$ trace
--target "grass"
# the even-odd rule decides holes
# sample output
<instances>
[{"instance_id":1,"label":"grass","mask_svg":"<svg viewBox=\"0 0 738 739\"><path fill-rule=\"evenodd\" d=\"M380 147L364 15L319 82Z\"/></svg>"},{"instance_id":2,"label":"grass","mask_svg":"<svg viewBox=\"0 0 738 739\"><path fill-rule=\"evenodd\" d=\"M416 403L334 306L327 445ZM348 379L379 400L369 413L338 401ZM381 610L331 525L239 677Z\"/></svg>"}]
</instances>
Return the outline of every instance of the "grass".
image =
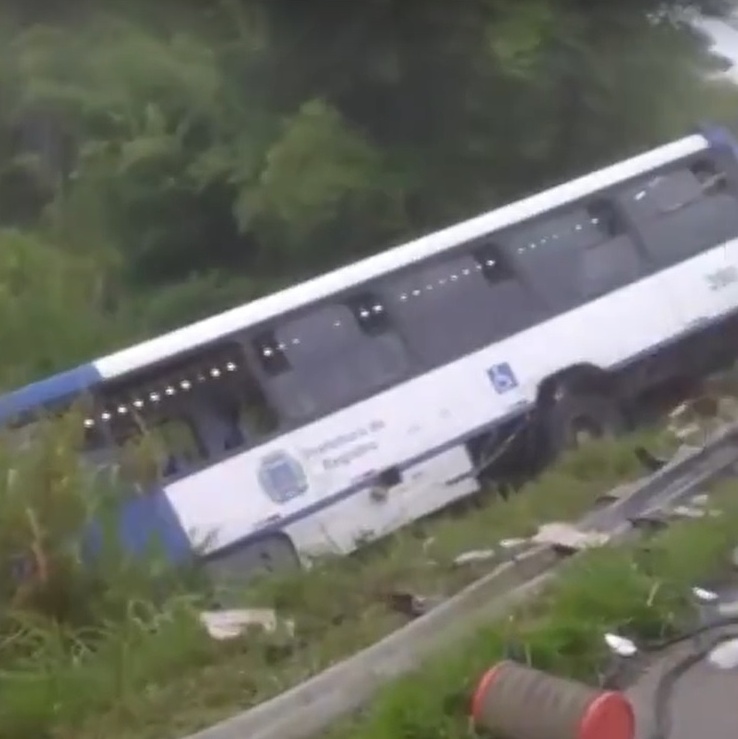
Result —
<instances>
[{"instance_id":1,"label":"grass","mask_svg":"<svg viewBox=\"0 0 738 739\"><path fill-rule=\"evenodd\" d=\"M0 459L0 469L15 469L0 488L0 564L4 569L4 615L0 620L0 738L30 739L46 736L56 739L172 739L224 718L276 694L366 646L408 620L388 605L388 595L397 590L433 596L450 595L495 566L493 562L456 568L452 560L463 551L492 546L499 538L531 534L541 522L571 518L591 507L596 496L621 481L643 474L632 452L635 438L596 444L575 453L506 502L489 494L464 510L418 524L354 557L321 561L313 570L265 581L240 594L240 603L271 607L295 622L295 636L251 634L223 643L208 638L196 619L208 593L164 572L154 556L141 566L111 548L94 568L87 565L74 532L93 514L84 504L94 492L103 502L116 498L99 489L92 490L64 435L50 429L29 451ZM18 551L31 552L31 576L20 580L12 574ZM654 434L637 440L656 442Z\"/></svg>"},{"instance_id":2,"label":"grass","mask_svg":"<svg viewBox=\"0 0 738 739\"><path fill-rule=\"evenodd\" d=\"M538 601L518 609L503 622L489 624L452 650L428 662L422 670L386 686L371 707L356 721L338 726L323 739L466 739L470 736L468 720L470 697L481 674L507 654L513 643L531 666L597 685L606 657L602 636L605 631L616 631L630 637L652 639L672 634L686 623L690 608L686 595L690 586L729 571L730 554L738 542L738 487L733 482L720 496L723 517L680 523L647 543L594 550L573 561L565 572Z\"/></svg>"}]
</instances>

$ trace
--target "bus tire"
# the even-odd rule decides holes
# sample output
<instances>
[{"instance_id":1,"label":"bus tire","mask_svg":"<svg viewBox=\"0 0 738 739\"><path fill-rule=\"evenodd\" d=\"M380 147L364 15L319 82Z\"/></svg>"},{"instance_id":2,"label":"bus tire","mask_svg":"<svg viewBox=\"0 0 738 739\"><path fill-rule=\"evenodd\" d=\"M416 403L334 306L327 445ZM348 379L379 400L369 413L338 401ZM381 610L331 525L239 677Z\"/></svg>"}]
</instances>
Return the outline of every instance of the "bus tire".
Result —
<instances>
[{"instance_id":1,"label":"bus tire","mask_svg":"<svg viewBox=\"0 0 738 739\"><path fill-rule=\"evenodd\" d=\"M217 583L227 583L242 584L258 576L282 573L299 568L301 563L295 547L287 534L275 533L253 540L240 546L236 545L221 554L216 552L206 559L205 567L211 579Z\"/></svg>"},{"instance_id":2,"label":"bus tire","mask_svg":"<svg viewBox=\"0 0 738 739\"><path fill-rule=\"evenodd\" d=\"M603 394L574 392L562 387L546 402L541 404L538 428L539 448L543 456L545 465L554 461L564 452L578 448L588 441L620 435L627 427L625 416L617 398L610 398Z\"/></svg>"}]
</instances>

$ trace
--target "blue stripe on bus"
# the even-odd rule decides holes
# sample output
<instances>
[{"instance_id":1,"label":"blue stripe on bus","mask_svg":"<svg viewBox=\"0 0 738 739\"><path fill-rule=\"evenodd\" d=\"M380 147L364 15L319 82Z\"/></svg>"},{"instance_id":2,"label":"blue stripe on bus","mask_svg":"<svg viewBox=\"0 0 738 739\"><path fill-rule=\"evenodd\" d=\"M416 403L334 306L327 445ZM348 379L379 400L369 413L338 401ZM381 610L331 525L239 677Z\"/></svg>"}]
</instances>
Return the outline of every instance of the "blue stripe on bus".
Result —
<instances>
[{"instance_id":1,"label":"blue stripe on bus","mask_svg":"<svg viewBox=\"0 0 738 739\"><path fill-rule=\"evenodd\" d=\"M120 547L126 554L143 555L149 553L162 556L171 563L181 563L193 558L193 547L169 500L162 490L155 490L144 493L133 493L115 509L94 519L85 529L82 535L84 561L91 562L111 544L113 552ZM114 536L115 541L102 541L105 536Z\"/></svg>"},{"instance_id":2,"label":"blue stripe on bus","mask_svg":"<svg viewBox=\"0 0 738 739\"><path fill-rule=\"evenodd\" d=\"M118 527L121 543L125 550L132 553L141 553L153 546L160 548L163 555L172 562L180 562L191 558L193 553L192 544L177 515L168 497L162 489L133 496L122 508Z\"/></svg>"},{"instance_id":3,"label":"blue stripe on bus","mask_svg":"<svg viewBox=\"0 0 738 739\"><path fill-rule=\"evenodd\" d=\"M102 376L93 364L86 364L31 384L5 395L0 396L0 423L4 423L12 420L25 412L34 410L47 404L68 399L93 387L103 380Z\"/></svg>"},{"instance_id":4,"label":"blue stripe on bus","mask_svg":"<svg viewBox=\"0 0 738 739\"><path fill-rule=\"evenodd\" d=\"M698 131L707 141L711 148L716 148L729 149L733 156L738 160L738 142L729 130L723 126L707 123L703 123L698 126Z\"/></svg>"}]
</instances>

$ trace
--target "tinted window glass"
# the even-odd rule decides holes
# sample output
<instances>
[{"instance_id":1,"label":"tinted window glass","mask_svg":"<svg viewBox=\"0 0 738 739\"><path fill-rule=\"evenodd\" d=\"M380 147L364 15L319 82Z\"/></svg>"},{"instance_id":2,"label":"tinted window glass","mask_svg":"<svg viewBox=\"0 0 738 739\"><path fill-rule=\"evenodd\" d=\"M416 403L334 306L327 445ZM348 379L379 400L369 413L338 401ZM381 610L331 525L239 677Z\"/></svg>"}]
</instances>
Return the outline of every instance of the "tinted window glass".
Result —
<instances>
[{"instance_id":1,"label":"tinted window glass","mask_svg":"<svg viewBox=\"0 0 738 739\"><path fill-rule=\"evenodd\" d=\"M166 403L156 412L133 413L122 415L113 415L110 426L113 438L122 451L121 462L127 477L132 481L150 483L161 477L173 476L198 468L207 458L206 450L189 417L172 407L172 403Z\"/></svg>"},{"instance_id":2,"label":"tinted window glass","mask_svg":"<svg viewBox=\"0 0 738 739\"><path fill-rule=\"evenodd\" d=\"M711 161L704 159L642 180L625 188L618 198L643 238L646 247L658 266L668 266L738 237L738 202L724 175Z\"/></svg>"},{"instance_id":3,"label":"tinted window glass","mask_svg":"<svg viewBox=\"0 0 738 739\"><path fill-rule=\"evenodd\" d=\"M191 471L235 448L253 445L276 430L278 418L248 366L239 345L232 344L202 354L187 361L175 362L140 373L135 377L105 388L104 408L88 420L88 424L103 427L127 453L145 446L160 475L166 477Z\"/></svg>"},{"instance_id":4,"label":"tinted window glass","mask_svg":"<svg viewBox=\"0 0 738 739\"><path fill-rule=\"evenodd\" d=\"M384 289L390 307L413 350L425 366L434 366L453 360L531 325L540 318L540 311L525 287L517 280L497 245L481 244L467 253L428 265L423 265L387 282Z\"/></svg>"},{"instance_id":5,"label":"tinted window glass","mask_svg":"<svg viewBox=\"0 0 738 739\"><path fill-rule=\"evenodd\" d=\"M599 199L529 224L524 224L507 238L506 242L522 272L555 312L570 309L625 285L638 278L644 269L642 258L636 246L627 233L623 219L613 205L604 199Z\"/></svg>"},{"instance_id":6,"label":"tinted window glass","mask_svg":"<svg viewBox=\"0 0 738 739\"><path fill-rule=\"evenodd\" d=\"M350 297L345 303L321 306L297 318L275 327L271 332L271 344L257 343L255 350L262 353L265 370L273 376L270 381L284 415L293 420L300 420L347 405L406 377L410 369L409 359L402 338L394 331L385 303L373 293L364 292Z\"/></svg>"}]
</instances>

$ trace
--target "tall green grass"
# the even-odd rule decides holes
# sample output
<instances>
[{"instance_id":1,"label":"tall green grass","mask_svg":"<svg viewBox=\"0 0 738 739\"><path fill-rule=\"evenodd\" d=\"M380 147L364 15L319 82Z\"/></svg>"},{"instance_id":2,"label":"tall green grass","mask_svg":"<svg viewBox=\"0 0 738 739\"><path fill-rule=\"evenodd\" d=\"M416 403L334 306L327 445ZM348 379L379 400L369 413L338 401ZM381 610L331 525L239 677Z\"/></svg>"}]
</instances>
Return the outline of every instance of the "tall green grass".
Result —
<instances>
[{"instance_id":1,"label":"tall green grass","mask_svg":"<svg viewBox=\"0 0 738 739\"><path fill-rule=\"evenodd\" d=\"M618 482L642 472L632 453L633 439L596 444L569 457L505 503L491 493L454 513L415 525L351 558L326 558L308 572L284 574L230 595L235 604L269 606L295 622L295 639L252 633L223 644L208 638L197 616L211 601L212 590L197 572L173 572L153 547L149 556L133 558L124 551L117 539L117 511L131 493L114 473L94 474L77 453L82 441L80 418L74 413L65 419L40 423L29 442L21 443L15 433L0 442L0 737L10 739L66 738L165 739L207 725L276 694L367 645L404 623L406 618L389 607L387 596L398 589L438 596L453 593L494 566L494 562L459 568L452 560L464 550L491 546L501 537L531 534L542 522L574 517L590 506L594 498ZM102 528L94 557L80 534L94 522Z\"/></svg>"}]
</instances>

